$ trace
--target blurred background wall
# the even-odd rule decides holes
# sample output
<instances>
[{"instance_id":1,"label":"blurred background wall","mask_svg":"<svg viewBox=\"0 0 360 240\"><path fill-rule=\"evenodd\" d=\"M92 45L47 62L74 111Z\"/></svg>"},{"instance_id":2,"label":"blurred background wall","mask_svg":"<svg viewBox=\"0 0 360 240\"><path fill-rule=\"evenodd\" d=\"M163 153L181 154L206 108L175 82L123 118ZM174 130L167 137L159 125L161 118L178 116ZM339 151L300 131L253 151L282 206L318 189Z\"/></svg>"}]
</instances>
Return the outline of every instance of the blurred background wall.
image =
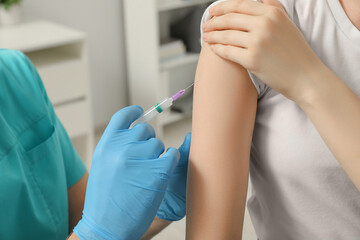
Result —
<instances>
[{"instance_id":1,"label":"blurred background wall","mask_svg":"<svg viewBox=\"0 0 360 240\"><path fill-rule=\"evenodd\" d=\"M70 0L65 1L51 0L23 0L23 13L27 19L45 19L79 29L87 34L88 38L88 47L90 66L90 74L91 81L94 122L96 127L101 127L107 123L113 113L128 104L127 100L126 65L125 56L122 1L116 0Z\"/></svg>"}]
</instances>

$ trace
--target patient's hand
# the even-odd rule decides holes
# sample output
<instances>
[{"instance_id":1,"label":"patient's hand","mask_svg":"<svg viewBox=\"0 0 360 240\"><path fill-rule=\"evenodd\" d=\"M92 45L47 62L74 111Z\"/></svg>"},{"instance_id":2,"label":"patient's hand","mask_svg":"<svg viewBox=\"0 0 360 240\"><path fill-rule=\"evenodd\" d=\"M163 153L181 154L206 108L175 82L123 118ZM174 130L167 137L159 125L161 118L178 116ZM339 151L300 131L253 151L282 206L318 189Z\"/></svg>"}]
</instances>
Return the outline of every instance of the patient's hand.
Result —
<instances>
[{"instance_id":1,"label":"patient's hand","mask_svg":"<svg viewBox=\"0 0 360 240\"><path fill-rule=\"evenodd\" d=\"M213 18L204 24L203 28L207 33L203 35L203 40L209 43L212 49L217 55L242 65L253 73L262 81L277 91L283 94L294 101L299 100L310 90L312 85L312 79L309 74L315 71L322 63L313 51L297 27L287 15L281 4L276 0L263 0L267 4L251 1L253 0L236 0L222 2L210 9L210 13Z\"/></svg>"}]
</instances>

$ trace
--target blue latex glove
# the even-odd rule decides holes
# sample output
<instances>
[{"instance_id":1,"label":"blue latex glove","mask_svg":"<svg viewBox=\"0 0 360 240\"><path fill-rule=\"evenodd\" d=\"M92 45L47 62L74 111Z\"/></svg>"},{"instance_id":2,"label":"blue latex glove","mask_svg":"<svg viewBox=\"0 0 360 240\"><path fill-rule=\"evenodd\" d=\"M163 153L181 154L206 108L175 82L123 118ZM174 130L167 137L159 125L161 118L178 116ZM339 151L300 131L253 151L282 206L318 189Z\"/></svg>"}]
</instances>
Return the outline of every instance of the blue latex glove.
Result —
<instances>
[{"instance_id":1,"label":"blue latex glove","mask_svg":"<svg viewBox=\"0 0 360 240\"><path fill-rule=\"evenodd\" d=\"M180 160L172 175L170 180L163 200L159 209L157 213L157 217L169 221L177 221L183 218L186 214L186 194L187 174L189 153L190 149L191 137L191 133L188 133L182 145L179 149L180 155Z\"/></svg>"},{"instance_id":2,"label":"blue latex glove","mask_svg":"<svg viewBox=\"0 0 360 240\"><path fill-rule=\"evenodd\" d=\"M140 239L150 226L162 201L170 177L181 156L176 148L171 148L159 159L164 150L164 145L160 140L156 139L154 129L148 124L139 124L128 130L128 126L144 112L140 106L131 106L121 110L113 116L111 120L95 150L86 193L85 204L82 218L74 230L80 239L93 240L104 240L114 239L125 240L129 239L134 240Z\"/></svg>"}]
</instances>

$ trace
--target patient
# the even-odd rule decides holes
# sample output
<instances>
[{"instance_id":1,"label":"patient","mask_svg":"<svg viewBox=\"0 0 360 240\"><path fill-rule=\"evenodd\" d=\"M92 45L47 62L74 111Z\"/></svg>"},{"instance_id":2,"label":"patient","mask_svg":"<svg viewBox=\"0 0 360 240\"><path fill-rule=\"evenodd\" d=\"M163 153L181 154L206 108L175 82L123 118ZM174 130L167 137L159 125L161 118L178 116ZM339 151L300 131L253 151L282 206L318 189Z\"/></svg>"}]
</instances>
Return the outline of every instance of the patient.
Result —
<instances>
[{"instance_id":1,"label":"patient","mask_svg":"<svg viewBox=\"0 0 360 240\"><path fill-rule=\"evenodd\" d=\"M327 146L334 139L333 134L323 129L321 137L316 129L326 121L318 121L315 129L312 121L298 104L273 89L248 72L240 65L221 58L212 51L208 43L204 42L197 71L194 96L193 129L191 149L189 164L187 206L187 240L228 240L241 239L249 174L250 170L253 190L248 206L254 227L260 240L317 239L357 239L360 235L360 194L355 185L359 183L359 170L358 158L346 159L344 150L337 152L339 144L350 143L350 134L343 134L341 140ZM360 23L359 13L352 24L337 0L318 1L314 0L281 0L287 13L300 29L311 46L324 64L337 74L359 97L360 93L359 76L360 32L354 25ZM337 126L345 130L347 120L355 125L353 130L358 132L359 111L355 107L353 113L343 117L343 122ZM211 39L215 44L221 41L223 50L232 41L239 43L249 39L231 38L229 33L225 39ZM356 94L347 92L345 100L337 97L333 104L341 103L344 108L352 104L347 97ZM229 49L224 57L236 62L236 56ZM343 1L347 6L351 5L360 9L358 1ZM233 25L232 30L244 30L238 23ZM331 115L326 122L337 121L337 116ZM240 48L230 48L241 53L246 51ZM329 136L326 143L322 139L327 132ZM207 11L202 22L210 18ZM287 37L295 37L291 31ZM286 51L284 56L292 54ZM279 51L288 47L284 45ZM293 56L292 61L298 60Z\"/></svg>"}]
</instances>

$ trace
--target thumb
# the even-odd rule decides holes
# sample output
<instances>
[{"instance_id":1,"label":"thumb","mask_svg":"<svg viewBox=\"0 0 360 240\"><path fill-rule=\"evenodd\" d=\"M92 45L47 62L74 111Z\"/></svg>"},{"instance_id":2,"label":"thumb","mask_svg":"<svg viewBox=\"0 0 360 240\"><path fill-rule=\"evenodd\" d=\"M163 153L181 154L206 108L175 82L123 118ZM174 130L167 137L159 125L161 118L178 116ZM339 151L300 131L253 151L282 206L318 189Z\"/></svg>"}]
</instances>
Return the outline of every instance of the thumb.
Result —
<instances>
[{"instance_id":1,"label":"thumb","mask_svg":"<svg viewBox=\"0 0 360 240\"><path fill-rule=\"evenodd\" d=\"M282 4L277 0L262 0L263 3L269 5L280 8L285 11L285 10Z\"/></svg>"}]
</instances>

